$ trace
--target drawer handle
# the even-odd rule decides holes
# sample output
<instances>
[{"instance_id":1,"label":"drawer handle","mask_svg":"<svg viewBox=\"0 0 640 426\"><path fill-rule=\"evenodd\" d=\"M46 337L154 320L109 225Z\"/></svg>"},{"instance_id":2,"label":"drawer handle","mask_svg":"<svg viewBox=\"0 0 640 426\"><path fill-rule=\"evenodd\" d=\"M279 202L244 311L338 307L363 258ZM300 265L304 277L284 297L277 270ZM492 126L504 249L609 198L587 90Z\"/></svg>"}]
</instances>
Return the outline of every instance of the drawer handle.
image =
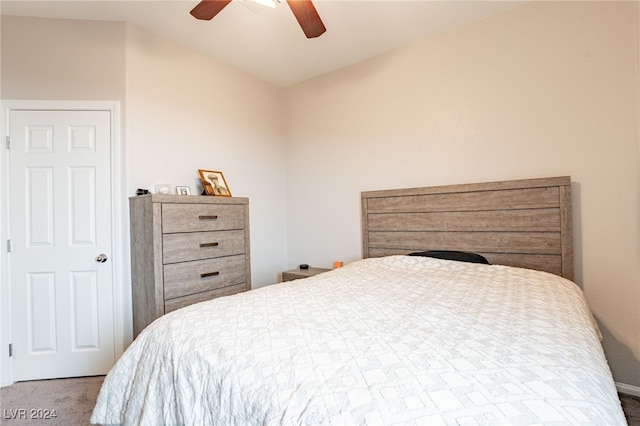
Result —
<instances>
[{"instance_id":1,"label":"drawer handle","mask_svg":"<svg viewBox=\"0 0 640 426\"><path fill-rule=\"evenodd\" d=\"M199 244L200 248L212 247L216 247L220 244L217 242L213 242L209 243L201 243Z\"/></svg>"},{"instance_id":2,"label":"drawer handle","mask_svg":"<svg viewBox=\"0 0 640 426\"><path fill-rule=\"evenodd\" d=\"M201 220L214 220L218 219L218 216L216 215L200 215L197 217Z\"/></svg>"},{"instance_id":3,"label":"drawer handle","mask_svg":"<svg viewBox=\"0 0 640 426\"><path fill-rule=\"evenodd\" d=\"M213 276L215 276L219 275L219 271L215 271L215 272L204 273L200 274L201 278L205 278Z\"/></svg>"}]
</instances>

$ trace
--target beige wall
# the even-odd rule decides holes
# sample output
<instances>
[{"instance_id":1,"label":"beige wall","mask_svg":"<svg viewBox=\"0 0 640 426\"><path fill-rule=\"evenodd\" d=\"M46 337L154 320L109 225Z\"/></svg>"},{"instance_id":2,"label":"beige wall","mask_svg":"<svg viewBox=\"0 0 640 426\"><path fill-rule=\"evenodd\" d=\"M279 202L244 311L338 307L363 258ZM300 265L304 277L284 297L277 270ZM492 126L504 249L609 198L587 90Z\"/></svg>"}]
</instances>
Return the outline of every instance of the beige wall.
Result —
<instances>
[{"instance_id":1,"label":"beige wall","mask_svg":"<svg viewBox=\"0 0 640 426\"><path fill-rule=\"evenodd\" d=\"M219 170L224 173L233 195L250 197L252 273L253 288L276 282L285 265L285 161L282 124L282 95L280 90L207 57L137 28L122 23L30 18L2 16L2 77L1 86L3 99L38 100L114 100L120 102L122 191L123 245L120 255L124 264L121 273L124 289L123 311L127 317L120 320L127 328L131 328L131 309L129 271L128 198L138 188L154 189L155 184L190 185L193 193L197 193L197 172L199 168ZM4 161L4 150L1 150L0 159Z\"/></svg>"},{"instance_id":2,"label":"beige wall","mask_svg":"<svg viewBox=\"0 0 640 426\"><path fill-rule=\"evenodd\" d=\"M103 99L122 101L123 147L126 193L158 183L194 184L197 167L222 169L235 196L250 196L254 285L273 283L279 271L303 262L326 267L334 260L351 261L360 257L359 192L365 190L571 174L574 184L577 276L605 333L605 347L616 381L640 387L640 332L638 156L638 9L636 3L540 3L530 4L476 24L461 28L283 91L281 91L180 46L125 24L2 17L2 98L7 99ZM36 61L32 52L48 61ZM279 110L284 95L285 111Z\"/></svg>"},{"instance_id":3,"label":"beige wall","mask_svg":"<svg viewBox=\"0 0 640 426\"><path fill-rule=\"evenodd\" d=\"M285 264L286 231L285 222L285 159L282 123L282 96L280 90L201 54L132 26L127 26L126 76L127 86L126 106L127 116L126 151L129 175L128 194L134 194L137 187L152 188L159 183L191 186L192 194L202 190L198 183L197 169L222 170L233 196L250 197L252 284L254 288L277 282Z\"/></svg>"},{"instance_id":4,"label":"beige wall","mask_svg":"<svg viewBox=\"0 0 640 426\"><path fill-rule=\"evenodd\" d=\"M638 193L639 189L637 2L534 2L472 25L466 26L299 85L286 90L285 111L287 134L288 266L304 262L328 268L333 260L351 261L360 257L359 193L364 190L564 175L573 176L577 276L605 335L604 347L616 381L640 387L640 266Z\"/></svg>"},{"instance_id":5,"label":"beige wall","mask_svg":"<svg viewBox=\"0 0 640 426\"><path fill-rule=\"evenodd\" d=\"M113 22L77 21L50 19L22 18L2 16L2 99L78 100L112 100L123 101L125 96L125 30L125 24Z\"/></svg>"}]
</instances>

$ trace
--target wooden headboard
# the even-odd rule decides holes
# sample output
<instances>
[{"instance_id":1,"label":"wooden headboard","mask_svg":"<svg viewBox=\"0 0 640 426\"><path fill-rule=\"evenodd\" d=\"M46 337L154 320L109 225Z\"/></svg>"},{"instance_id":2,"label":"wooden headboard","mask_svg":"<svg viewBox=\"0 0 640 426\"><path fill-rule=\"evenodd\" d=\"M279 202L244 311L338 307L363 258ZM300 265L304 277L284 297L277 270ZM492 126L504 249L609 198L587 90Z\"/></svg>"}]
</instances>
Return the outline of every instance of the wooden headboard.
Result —
<instances>
[{"instance_id":1,"label":"wooden headboard","mask_svg":"<svg viewBox=\"0 0 640 426\"><path fill-rule=\"evenodd\" d=\"M571 177L548 178L374 191L361 192L362 214L363 258L430 250L458 250L478 253L487 258L490 263L529 268L553 273L572 280L574 275L571 188Z\"/></svg>"}]
</instances>

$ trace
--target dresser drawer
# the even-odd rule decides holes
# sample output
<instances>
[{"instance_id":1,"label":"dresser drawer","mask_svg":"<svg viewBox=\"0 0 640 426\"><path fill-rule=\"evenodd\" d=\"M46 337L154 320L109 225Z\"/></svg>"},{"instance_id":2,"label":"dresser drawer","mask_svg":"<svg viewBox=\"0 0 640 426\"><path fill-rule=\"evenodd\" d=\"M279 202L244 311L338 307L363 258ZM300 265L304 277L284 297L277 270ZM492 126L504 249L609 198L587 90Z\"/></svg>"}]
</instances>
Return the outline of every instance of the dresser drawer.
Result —
<instances>
[{"instance_id":1,"label":"dresser drawer","mask_svg":"<svg viewBox=\"0 0 640 426\"><path fill-rule=\"evenodd\" d=\"M170 299L246 282L245 275L245 259L243 255L220 258L178 263L164 266L164 299Z\"/></svg>"},{"instance_id":2,"label":"dresser drawer","mask_svg":"<svg viewBox=\"0 0 640 426\"><path fill-rule=\"evenodd\" d=\"M191 232L225 230L235 230L244 228L244 214L242 205L214 205L192 204L168 204L162 204L162 232L166 233Z\"/></svg>"},{"instance_id":3,"label":"dresser drawer","mask_svg":"<svg viewBox=\"0 0 640 426\"><path fill-rule=\"evenodd\" d=\"M245 233L242 229L235 231L218 231L172 234L167 234L163 235L163 264L167 264L195 260L205 259L223 256L237 255L245 252Z\"/></svg>"},{"instance_id":4,"label":"dresser drawer","mask_svg":"<svg viewBox=\"0 0 640 426\"><path fill-rule=\"evenodd\" d=\"M220 297L227 296L242 292L247 291L247 287L245 283L218 289L174 299L168 300L164 302L165 314L186 306L196 303Z\"/></svg>"}]
</instances>

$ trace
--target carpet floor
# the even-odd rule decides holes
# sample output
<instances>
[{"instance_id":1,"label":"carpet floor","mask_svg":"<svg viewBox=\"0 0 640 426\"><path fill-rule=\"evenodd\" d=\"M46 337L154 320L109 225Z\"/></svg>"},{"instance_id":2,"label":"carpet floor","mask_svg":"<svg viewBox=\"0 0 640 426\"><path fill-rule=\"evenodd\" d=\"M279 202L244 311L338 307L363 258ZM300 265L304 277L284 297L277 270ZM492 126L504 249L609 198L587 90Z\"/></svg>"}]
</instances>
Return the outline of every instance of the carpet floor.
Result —
<instances>
[{"instance_id":1,"label":"carpet floor","mask_svg":"<svg viewBox=\"0 0 640 426\"><path fill-rule=\"evenodd\" d=\"M101 386L105 376L75 378L21 382L0 389L0 424L26 426L30 425L49 426L85 426L90 424L89 420Z\"/></svg>"},{"instance_id":2,"label":"carpet floor","mask_svg":"<svg viewBox=\"0 0 640 426\"><path fill-rule=\"evenodd\" d=\"M103 380L104 376L89 377L25 382L20 382L10 386L0 388L0 424L26 426L30 425L65 426L85 426L90 424L89 420ZM640 397L622 394L619 395L629 426L640 426Z\"/></svg>"}]
</instances>

